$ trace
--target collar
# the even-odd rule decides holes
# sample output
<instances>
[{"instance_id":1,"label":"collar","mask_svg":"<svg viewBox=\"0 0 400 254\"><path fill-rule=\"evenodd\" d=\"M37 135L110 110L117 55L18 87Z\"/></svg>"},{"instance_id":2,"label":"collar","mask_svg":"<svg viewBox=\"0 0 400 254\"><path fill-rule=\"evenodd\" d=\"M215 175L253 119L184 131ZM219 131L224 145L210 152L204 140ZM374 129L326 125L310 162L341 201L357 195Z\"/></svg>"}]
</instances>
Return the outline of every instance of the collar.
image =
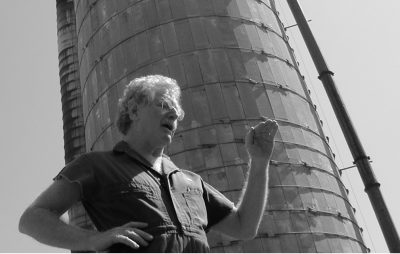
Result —
<instances>
[{"instance_id":1,"label":"collar","mask_svg":"<svg viewBox=\"0 0 400 254\"><path fill-rule=\"evenodd\" d=\"M136 151L130 147L128 143L125 141L120 141L114 146L113 151L115 153L124 153L128 155L128 156L149 168L152 168L152 165L141 155ZM163 154L162 157L162 164L163 170L165 174L168 174L174 171L181 171L170 159L167 155Z\"/></svg>"}]
</instances>

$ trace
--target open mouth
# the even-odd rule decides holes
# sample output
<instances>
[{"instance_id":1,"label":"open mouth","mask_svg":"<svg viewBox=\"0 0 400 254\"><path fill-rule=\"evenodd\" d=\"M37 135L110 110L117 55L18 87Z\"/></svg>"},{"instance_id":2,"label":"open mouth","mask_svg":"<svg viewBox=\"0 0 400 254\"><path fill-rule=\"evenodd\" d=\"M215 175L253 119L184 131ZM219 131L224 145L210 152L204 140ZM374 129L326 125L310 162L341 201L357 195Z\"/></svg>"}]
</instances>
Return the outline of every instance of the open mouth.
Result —
<instances>
[{"instance_id":1,"label":"open mouth","mask_svg":"<svg viewBox=\"0 0 400 254\"><path fill-rule=\"evenodd\" d=\"M165 123L161 125L162 127L166 128L170 131L173 132L174 130L173 125L169 123Z\"/></svg>"}]
</instances>

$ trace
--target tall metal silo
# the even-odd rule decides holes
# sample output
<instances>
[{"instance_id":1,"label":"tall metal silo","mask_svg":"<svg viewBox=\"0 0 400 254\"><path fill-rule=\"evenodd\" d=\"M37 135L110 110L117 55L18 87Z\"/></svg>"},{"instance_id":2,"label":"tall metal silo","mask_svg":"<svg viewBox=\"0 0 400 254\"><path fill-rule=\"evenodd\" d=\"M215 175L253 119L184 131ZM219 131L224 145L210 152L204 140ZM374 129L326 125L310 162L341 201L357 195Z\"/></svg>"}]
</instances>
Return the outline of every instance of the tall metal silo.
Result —
<instances>
[{"instance_id":1,"label":"tall metal silo","mask_svg":"<svg viewBox=\"0 0 400 254\"><path fill-rule=\"evenodd\" d=\"M148 74L163 74L177 79L183 91L183 104L186 116L180 125L172 143L168 148L168 153L178 166L196 172L235 202L240 195L247 168L247 155L245 151L243 138L249 127L257 123L263 116L277 120L280 125L270 168L270 184L268 206L257 238L250 241L234 241L224 236L211 232L208 239L214 252L367 252L344 186L342 182L316 112L300 73L272 0L118 0L75 0L76 24L78 39L79 67L82 90L85 133L87 150L109 150L120 137L113 123L117 113L117 100L122 94L124 85L132 78Z\"/></svg>"},{"instance_id":2,"label":"tall metal silo","mask_svg":"<svg viewBox=\"0 0 400 254\"><path fill-rule=\"evenodd\" d=\"M58 57L59 59L59 73L61 89L61 96L63 116L64 141L65 159L65 163L68 163L82 154L86 152L82 103L81 89L79 77L78 51L77 44L76 20L73 0L57 0L56 4L57 12ZM89 218L81 203L78 203L69 210L70 223L85 228L92 228L94 227Z\"/></svg>"}]
</instances>

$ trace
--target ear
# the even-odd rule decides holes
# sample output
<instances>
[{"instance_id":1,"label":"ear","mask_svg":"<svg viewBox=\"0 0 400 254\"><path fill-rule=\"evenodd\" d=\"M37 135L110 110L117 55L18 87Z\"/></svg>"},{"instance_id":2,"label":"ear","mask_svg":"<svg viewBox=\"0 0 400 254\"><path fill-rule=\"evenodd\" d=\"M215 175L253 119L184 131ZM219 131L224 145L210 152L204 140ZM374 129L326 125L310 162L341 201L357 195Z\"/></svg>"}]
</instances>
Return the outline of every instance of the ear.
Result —
<instances>
[{"instance_id":1,"label":"ear","mask_svg":"<svg viewBox=\"0 0 400 254\"><path fill-rule=\"evenodd\" d=\"M134 106L132 102L129 106L128 104L128 111L129 117L131 121L135 121L138 117L137 110L138 112L138 107L135 107L135 104Z\"/></svg>"},{"instance_id":2,"label":"ear","mask_svg":"<svg viewBox=\"0 0 400 254\"><path fill-rule=\"evenodd\" d=\"M135 121L137 119L138 115L137 116L137 111L133 112L133 111L131 108L129 111L129 116L130 120Z\"/></svg>"}]
</instances>

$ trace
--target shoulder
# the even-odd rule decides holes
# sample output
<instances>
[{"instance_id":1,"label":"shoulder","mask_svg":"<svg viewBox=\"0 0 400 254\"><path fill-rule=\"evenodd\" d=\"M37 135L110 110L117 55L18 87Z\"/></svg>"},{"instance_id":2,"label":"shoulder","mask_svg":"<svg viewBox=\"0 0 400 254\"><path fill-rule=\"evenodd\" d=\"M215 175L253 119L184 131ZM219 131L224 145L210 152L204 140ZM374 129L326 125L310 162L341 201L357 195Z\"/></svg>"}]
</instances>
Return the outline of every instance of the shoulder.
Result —
<instances>
[{"instance_id":1,"label":"shoulder","mask_svg":"<svg viewBox=\"0 0 400 254\"><path fill-rule=\"evenodd\" d=\"M182 169L179 170L186 176L193 178L197 178L201 179L201 176L194 172L188 170Z\"/></svg>"},{"instance_id":2,"label":"shoulder","mask_svg":"<svg viewBox=\"0 0 400 254\"><path fill-rule=\"evenodd\" d=\"M82 155L86 160L92 161L96 161L100 160L109 159L115 157L115 153L112 151L90 151L92 152L88 152Z\"/></svg>"},{"instance_id":3,"label":"shoulder","mask_svg":"<svg viewBox=\"0 0 400 254\"><path fill-rule=\"evenodd\" d=\"M70 162L80 161L91 160L95 160L101 158L110 156L112 153L112 151L92 151L84 153L80 155L79 155Z\"/></svg>"},{"instance_id":4,"label":"shoulder","mask_svg":"<svg viewBox=\"0 0 400 254\"><path fill-rule=\"evenodd\" d=\"M184 181L190 186L197 187L201 189L205 188L204 187L204 182L200 175L197 174L188 170L180 169L180 171L181 179L185 179Z\"/></svg>"},{"instance_id":5,"label":"shoulder","mask_svg":"<svg viewBox=\"0 0 400 254\"><path fill-rule=\"evenodd\" d=\"M65 168L71 170L81 170L90 171L96 168L102 168L102 166L109 164L106 162L110 162L113 161L115 156L112 151L91 151L93 152L88 152L81 155L76 158L67 164L66 164Z\"/></svg>"}]
</instances>

